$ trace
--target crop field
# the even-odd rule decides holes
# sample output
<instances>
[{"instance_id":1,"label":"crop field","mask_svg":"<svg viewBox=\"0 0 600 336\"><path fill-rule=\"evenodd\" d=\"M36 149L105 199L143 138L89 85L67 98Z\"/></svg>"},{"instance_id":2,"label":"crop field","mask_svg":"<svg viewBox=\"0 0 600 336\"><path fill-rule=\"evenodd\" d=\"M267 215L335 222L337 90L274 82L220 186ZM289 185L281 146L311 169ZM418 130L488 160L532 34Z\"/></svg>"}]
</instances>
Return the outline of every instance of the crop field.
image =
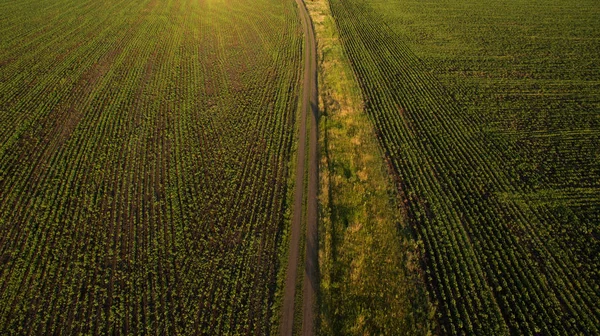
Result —
<instances>
[{"instance_id":1,"label":"crop field","mask_svg":"<svg viewBox=\"0 0 600 336\"><path fill-rule=\"evenodd\" d=\"M591 335L600 333L600 287L598 270L600 266L600 82L600 6L597 1L577 0L502 1L496 0L371 1L359 0L330 0L331 11L365 100L365 107L395 178L408 219L425 248L424 264L429 295L436 304L440 334Z\"/></svg>"},{"instance_id":2,"label":"crop field","mask_svg":"<svg viewBox=\"0 0 600 336\"><path fill-rule=\"evenodd\" d=\"M112 0L0 0L0 334L145 334L168 335L193 334L269 334L279 313L275 308L278 277L287 245L288 198L302 68L303 36L295 2L271 0L138 0L134 1Z\"/></svg>"},{"instance_id":3,"label":"crop field","mask_svg":"<svg viewBox=\"0 0 600 336\"><path fill-rule=\"evenodd\" d=\"M600 335L600 2L589 0L291 0L0 0L0 335L58 334L131 335L407 334L524 335Z\"/></svg>"}]
</instances>

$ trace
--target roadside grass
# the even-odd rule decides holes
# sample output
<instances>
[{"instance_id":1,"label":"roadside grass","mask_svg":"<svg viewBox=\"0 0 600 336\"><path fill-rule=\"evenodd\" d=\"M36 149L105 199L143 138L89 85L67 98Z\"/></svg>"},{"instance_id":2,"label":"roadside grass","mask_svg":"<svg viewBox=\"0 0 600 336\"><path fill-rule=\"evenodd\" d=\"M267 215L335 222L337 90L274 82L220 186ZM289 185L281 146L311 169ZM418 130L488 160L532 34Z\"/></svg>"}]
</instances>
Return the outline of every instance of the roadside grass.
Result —
<instances>
[{"instance_id":1,"label":"roadside grass","mask_svg":"<svg viewBox=\"0 0 600 336\"><path fill-rule=\"evenodd\" d=\"M399 334L424 335L435 331L435 308L429 303L421 269L422 243L415 240L403 217L400 201L381 151L378 146L373 128L363 108L361 93L342 46L326 0L306 2L316 30L319 60L319 97L321 110L319 142L320 146L320 179L319 264L321 275L318 330L320 334L330 335Z\"/></svg>"}]
</instances>

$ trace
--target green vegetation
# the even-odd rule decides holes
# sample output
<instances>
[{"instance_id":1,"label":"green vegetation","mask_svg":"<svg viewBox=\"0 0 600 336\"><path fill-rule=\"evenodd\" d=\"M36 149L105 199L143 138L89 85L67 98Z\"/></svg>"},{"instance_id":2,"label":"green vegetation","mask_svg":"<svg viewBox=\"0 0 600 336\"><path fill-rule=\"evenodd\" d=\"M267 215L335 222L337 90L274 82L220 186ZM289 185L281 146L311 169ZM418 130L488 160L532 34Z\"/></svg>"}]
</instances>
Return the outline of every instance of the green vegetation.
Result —
<instances>
[{"instance_id":1,"label":"green vegetation","mask_svg":"<svg viewBox=\"0 0 600 336\"><path fill-rule=\"evenodd\" d=\"M600 207L600 100L600 69L597 65L600 57L600 7L597 1L577 0L516 1L483 0L384 1L330 0L331 9L343 44L363 94L366 109L381 145L394 171L403 206L409 222L424 243L428 289L437 309L441 334L500 334L587 335L600 333L599 239Z\"/></svg>"},{"instance_id":2,"label":"green vegetation","mask_svg":"<svg viewBox=\"0 0 600 336\"><path fill-rule=\"evenodd\" d=\"M309 62L305 89L301 81L313 40L293 0L0 0L0 334L100 334L104 335L277 334L285 321L291 321L290 334L301 334L313 328L312 307L318 282L318 333L329 335L416 335L439 334L494 335L599 335L600 325L600 3L596 0L307 0L318 36L320 105L319 270L315 265L316 179L314 121L307 122L306 146L298 143L300 108L314 107L313 63ZM288 259L295 260L288 227L300 229L295 293L284 294ZM285 297L296 309L282 309ZM298 226L290 226L293 214L299 215Z\"/></svg>"},{"instance_id":3,"label":"green vegetation","mask_svg":"<svg viewBox=\"0 0 600 336\"><path fill-rule=\"evenodd\" d=\"M268 334L276 314L275 291L281 264L278 253L285 249L288 184L302 63L302 30L293 1L191 0L92 1L52 0L0 1L0 225L0 334L256 334Z\"/></svg>"},{"instance_id":4,"label":"green vegetation","mask_svg":"<svg viewBox=\"0 0 600 336\"><path fill-rule=\"evenodd\" d=\"M339 39L326 0L306 2L316 30L319 59L319 88L321 112L320 127L321 158L320 179L321 192L320 199L321 209L319 233L320 248L319 259L321 276L320 297L320 335L424 335L433 329L427 316L435 311L429 305L420 262L422 242L415 241L406 225L406 219L398 210L398 197L369 120L364 111L359 87Z\"/></svg>"}]
</instances>

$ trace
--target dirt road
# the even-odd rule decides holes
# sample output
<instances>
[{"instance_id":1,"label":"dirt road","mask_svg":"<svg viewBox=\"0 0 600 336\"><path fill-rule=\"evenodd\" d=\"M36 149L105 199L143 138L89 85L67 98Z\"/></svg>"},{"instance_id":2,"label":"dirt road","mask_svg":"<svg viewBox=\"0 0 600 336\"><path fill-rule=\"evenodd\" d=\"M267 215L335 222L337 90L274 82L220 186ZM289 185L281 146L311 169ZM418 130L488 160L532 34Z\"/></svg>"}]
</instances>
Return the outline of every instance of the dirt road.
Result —
<instances>
[{"instance_id":1,"label":"dirt road","mask_svg":"<svg viewBox=\"0 0 600 336\"><path fill-rule=\"evenodd\" d=\"M303 0L296 0L303 25L305 40L305 57L303 87L302 109L300 119L299 138L293 213L287 271L284 290L281 325L281 335L293 335L295 296L299 252L300 232L302 226L304 193L305 162L308 162L308 182L306 197L306 243L302 301L302 335L314 335L314 319L316 304L316 294L319 282L318 267L317 200L318 176L318 159L317 155L318 135L317 125L318 115L316 43L313 25ZM307 118L310 123L310 133L308 139L308 161L306 161Z\"/></svg>"}]
</instances>

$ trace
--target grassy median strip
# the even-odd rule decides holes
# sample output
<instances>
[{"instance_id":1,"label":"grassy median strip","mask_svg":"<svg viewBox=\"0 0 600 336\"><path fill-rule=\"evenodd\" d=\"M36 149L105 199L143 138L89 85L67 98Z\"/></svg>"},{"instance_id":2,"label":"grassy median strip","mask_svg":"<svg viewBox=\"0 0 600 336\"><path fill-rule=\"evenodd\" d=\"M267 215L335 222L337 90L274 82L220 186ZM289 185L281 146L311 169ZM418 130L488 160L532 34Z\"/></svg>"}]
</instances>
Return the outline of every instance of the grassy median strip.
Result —
<instances>
[{"instance_id":1,"label":"grassy median strip","mask_svg":"<svg viewBox=\"0 0 600 336\"><path fill-rule=\"evenodd\" d=\"M320 187L320 200L321 208L319 234L320 239L319 260L321 275L319 334L427 334L436 327L429 317L434 315L435 310L428 301L420 265L422 244L413 238L403 219L400 204L372 127L363 109L361 94L342 47L326 0L307 2L316 29L319 59L319 96L321 109L320 132L321 166Z\"/></svg>"}]
</instances>

